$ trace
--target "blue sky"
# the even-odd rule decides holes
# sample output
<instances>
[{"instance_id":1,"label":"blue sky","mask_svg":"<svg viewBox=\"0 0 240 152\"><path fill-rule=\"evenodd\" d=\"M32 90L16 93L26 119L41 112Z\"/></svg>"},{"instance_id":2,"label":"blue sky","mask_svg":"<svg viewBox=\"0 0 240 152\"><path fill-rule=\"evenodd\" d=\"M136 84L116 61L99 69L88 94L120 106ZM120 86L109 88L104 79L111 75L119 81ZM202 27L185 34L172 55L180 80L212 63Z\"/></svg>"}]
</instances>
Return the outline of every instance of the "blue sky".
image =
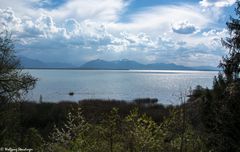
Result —
<instances>
[{"instance_id":1,"label":"blue sky","mask_svg":"<svg viewBox=\"0 0 240 152\"><path fill-rule=\"evenodd\" d=\"M172 63L190 66L216 66L221 58L227 51L221 45L221 39L229 35L226 29L226 22L229 18L229 16L234 14L234 8L235 0L7 0L0 0L0 20L1 30L8 30L12 32L16 43L16 50L18 55L50 62L66 62L76 64L81 64L87 61L96 59L115 60L126 59L135 60L144 63L153 63L157 62Z\"/></svg>"}]
</instances>

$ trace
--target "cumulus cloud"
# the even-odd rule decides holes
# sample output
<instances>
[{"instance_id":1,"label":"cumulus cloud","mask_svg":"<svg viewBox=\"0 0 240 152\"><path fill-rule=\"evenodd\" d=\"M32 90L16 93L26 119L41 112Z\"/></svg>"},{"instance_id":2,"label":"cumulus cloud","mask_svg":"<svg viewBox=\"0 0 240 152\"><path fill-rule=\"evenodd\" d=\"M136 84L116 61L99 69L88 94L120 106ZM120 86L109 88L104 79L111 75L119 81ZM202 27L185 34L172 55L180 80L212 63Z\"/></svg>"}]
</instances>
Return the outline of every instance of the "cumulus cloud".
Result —
<instances>
[{"instance_id":1,"label":"cumulus cloud","mask_svg":"<svg viewBox=\"0 0 240 152\"><path fill-rule=\"evenodd\" d=\"M58 32L58 28L56 27L54 22L53 21L52 17L44 15L41 16L36 20L35 25L36 28L41 31L46 35L53 33L57 33Z\"/></svg>"},{"instance_id":2,"label":"cumulus cloud","mask_svg":"<svg viewBox=\"0 0 240 152\"><path fill-rule=\"evenodd\" d=\"M201 33L204 34L202 35L207 37L212 36L222 38L226 37L228 34L229 33L227 29L223 28L225 29L218 30L214 29L209 30L209 31Z\"/></svg>"},{"instance_id":3,"label":"cumulus cloud","mask_svg":"<svg viewBox=\"0 0 240 152\"><path fill-rule=\"evenodd\" d=\"M206 7L218 7L218 8L231 6L232 5L237 1L235 0L202 0L199 2L201 6Z\"/></svg>"},{"instance_id":4,"label":"cumulus cloud","mask_svg":"<svg viewBox=\"0 0 240 152\"><path fill-rule=\"evenodd\" d=\"M0 11L0 23L1 27L2 27L7 30L11 30L20 31L21 29L21 19L17 17L16 18L14 11L10 8L9 8L2 10L1 8Z\"/></svg>"},{"instance_id":5,"label":"cumulus cloud","mask_svg":"<svg viewBox=\"0 0 240 152\"><path fill-rule=\"evenodd\" d=\"M185 22L181 22L175 23L176 24L172 25L172 28L173 32L181 34L191 34L197 31L197 27L194 27L196 26L192 24L187 21L183 21Z\"/></svg>"},{"instance_id":6,"label":"cumulus cloud","mask_svg":"<svg viewBox=\"0 0 240 152\"><path fill-rule=\"evenodd\" d=\"M201 9L193 5L167 5L145 8L126 16L127 22L119 22L121 15L129 4L131 0L104 0L99 3L99 0L90 0L87 2L83 0L75 0L67 1L56 8L33 8L34 4L40 1L46 5L49 0L31 0L30 4L24 3L28 0L13 0L17 5L21 1L21 5L17 6L13 5L13 9L0 9L0 24L6 28L10 28L18 39L16 48L19 54L33 58L41 58L47 61L52 61L61 60L64 62L70 62L81 63L97 58L112 59L110 60L125 58L151 63L154 62L172 62L180 64L185 64L177 59L183 59L187 56L189 59L189 65L194 63L196 58L203 61L212 57L223 56L214 52L213 45L209 42L214 42L220 31L209 31L201 34L197 33L198 29L203 29L210 26L213 22L208 13L202 13ZM199 55L196 57L196 53L207 54L205 55ZM37 9L38 13L33 13L33 9ZM22 11L21 7L28 8ZM17 13L13 12L18 9ZM99 5L91 5L95 3ZM4 1L8 5L9 3ZM19 9L21 13L18 13ZM215 45L221 45L216 43Z\"/></svg>"},{"instance_id":7,"label":"cumulus cloud","mask_svg":"<svg viewBox=\"0 0 240 152\"><path fill-rule=\"evenodd\" d=\"M64 25L63 25L67 32L74 35L79 34L79 33L81 30L80 25L78 21L72 18L71 19L67 19L64 23Z\"/></svg>"},{"instance_id":8,"label":"cumulus cloud","mask_svg":"<svg viewBox=\"0 0 240 152\"><path fill-rule=\"evenodd\" d=\"M150 36L145 33L134 34L125 32L123 32L119 34L121 35L116 36L112 36L111 34L111 41L109 41L110 43L104 46L104 45L99 48L98 51L113 51L117 52L130 51L135 51L140 52L153 49L154 48L156 48L156 42L154 42Z\"/></svg>"}]
</instances>

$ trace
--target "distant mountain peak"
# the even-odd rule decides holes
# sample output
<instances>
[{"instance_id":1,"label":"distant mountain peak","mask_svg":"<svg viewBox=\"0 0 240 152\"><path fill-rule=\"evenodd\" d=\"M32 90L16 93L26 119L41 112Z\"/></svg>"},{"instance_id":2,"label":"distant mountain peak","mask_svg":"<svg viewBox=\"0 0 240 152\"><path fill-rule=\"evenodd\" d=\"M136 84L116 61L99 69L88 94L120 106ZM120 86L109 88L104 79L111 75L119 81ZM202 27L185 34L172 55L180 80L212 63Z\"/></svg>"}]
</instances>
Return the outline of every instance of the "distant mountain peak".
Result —
<instances>
[{"instance_id":1,"label":"distant mountain peak","mask_svg":"<svg viewBox=\"0 0 240 152\"><path fill-rule=\"evenodd\" d=\"M119 61L130 61L132 60L126 59L122 59Z\"/></svg>"},{"instance_id":2,"label":"distant mountain peak","mask_svg":"<svg viewBox=\"0 0 240 152\"><path fill-rule=\"evenodd\" d=\"M94 61L104 61L104 60L97 58L99 59L91 60Z\"/></svg>"}]
</instances>

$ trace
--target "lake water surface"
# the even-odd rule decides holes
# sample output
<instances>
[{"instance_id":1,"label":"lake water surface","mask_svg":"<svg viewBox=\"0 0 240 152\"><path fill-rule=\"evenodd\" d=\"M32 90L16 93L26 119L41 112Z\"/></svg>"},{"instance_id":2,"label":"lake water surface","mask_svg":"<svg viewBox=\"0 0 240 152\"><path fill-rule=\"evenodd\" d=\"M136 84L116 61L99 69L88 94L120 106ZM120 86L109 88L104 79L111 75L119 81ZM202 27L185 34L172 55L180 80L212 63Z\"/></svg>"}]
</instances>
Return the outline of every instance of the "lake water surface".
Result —
<instances>
[{"instance_id":1,"label":"lake water surface","mask_svg":"<svg viewBox=\"0 0 240 152\"><path fill-rule=\"evenodd\" d=\"M211 88L214 76L216 76L218 72L214 71L179 71L157 70L25 70L39 79L34 90L30 91L26 98L30 100L39 100L41 94L43 101L49 101L53 102L65 100L77 101L83 99L117 99L130 100L138 98L158 98L160 103L169 104L173 103L175 104L179 103L179 96L181 92L187 92L190 88L194 88L198 85ZM69 92L75 92L74 96L69 96Z\"/></svg>"}]
</instances>

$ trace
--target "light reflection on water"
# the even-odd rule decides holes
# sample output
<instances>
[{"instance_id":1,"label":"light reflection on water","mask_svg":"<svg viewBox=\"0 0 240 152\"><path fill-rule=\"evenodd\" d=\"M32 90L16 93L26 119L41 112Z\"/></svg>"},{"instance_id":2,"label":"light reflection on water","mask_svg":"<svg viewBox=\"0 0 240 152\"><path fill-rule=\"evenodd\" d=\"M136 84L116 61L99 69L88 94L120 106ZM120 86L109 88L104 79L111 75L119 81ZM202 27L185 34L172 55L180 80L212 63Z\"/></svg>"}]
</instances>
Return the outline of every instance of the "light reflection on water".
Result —
<instances>
[{"instance_id":1,"label":"light reflection on water","mask_svg":"<svg viewBox=\"0 0 240 152\"><path fill-rule=\"evenodd\" d=\"M62 100L66 100L77 101L83 99L95 98L100 99L117 99L130 100L138 98L158 98L160 102L165 104L174 103L179 103L178 97L181 92L185 92L191 88L194 88L198 85L211 88L212 84L213 78L218 73L215 71L182 71L160 70L25 70L39 79L35 88L28 94L27 99L32 100L39 100L40 95L42 95L44 101L50 101L54 102ZM74 96L69 96L68 92L74 92Z\"/></svg>"}]
</instances>

